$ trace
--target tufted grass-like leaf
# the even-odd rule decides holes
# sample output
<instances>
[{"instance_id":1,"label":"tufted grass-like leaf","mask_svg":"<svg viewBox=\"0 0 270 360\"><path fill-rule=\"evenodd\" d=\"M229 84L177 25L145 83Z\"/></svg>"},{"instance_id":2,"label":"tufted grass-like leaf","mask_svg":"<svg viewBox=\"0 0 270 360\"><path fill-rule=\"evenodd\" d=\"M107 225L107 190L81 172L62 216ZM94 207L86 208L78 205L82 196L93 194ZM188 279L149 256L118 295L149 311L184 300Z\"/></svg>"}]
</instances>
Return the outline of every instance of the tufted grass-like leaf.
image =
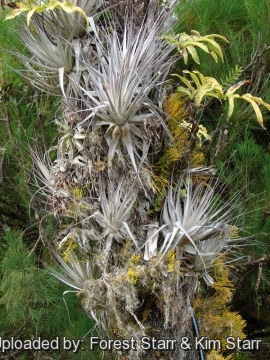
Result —
<instances>
[{"instance_id":1,"label":"tufted grass-like leaf","mask_svg":"<svg viewBox=\"0 0 270 360\"><path fill-rule=\"evenodd\" d=\"M79 75L84 68L81 62L83 49L87 42L87 37L91 29L88 27L88 16L93 17L97 12L98 0L77 0L72 2L49 1L45 4L32 5L30 4L19 3L19 9L30 6L32 10L28 13L31 14L37 8L41 7L41 13L35 13L31 22L31 26L19 30L19 37L24 46L32 53L31 57L15 52L10 51L21 60L27 70L20 70L19 73L32 83L37 88L51 92L65 93L65 89L68 81L67 74L73 72L78 75L76 78L79 79Z\"/></svg>"},{"instance_id":2,"label":"tufted grass-like leaf","mask_svg":"<svg viewBox=\"0 0 270 360\"><path fill-rule=\"evenodd\" d=\"M128 221L132 213L132 209L137 196L137 191L133 188L127 190L124 186L123 178L115 190L113 184L108 184L108 192L106 195L105 185L101 179L100 184L100 203L101 209L95 212L92 216L103 230L102 234L100 234L100 238L107 243L106 248L107 253L110 250L113 240L122 243L126 236L130 237L133 241L136 247L138 248L138 244L131 231L128 224Z\"/></svg>"},{"instance_id":3,"label":"tufted grass-like leaf","mask_svg":"<svg viewBox=\"0 0 270 360\"><path fill-rule=\"evenodd\" d=\"M89 109L100 105L100 108L91 119L92 126L107 126L105 137L109 147L108 157L113 158L116 152L121 159L123 158L122 149L124 148L128 154L134 168L137 172L137 166L136 157L141 165L144 160L147 148L147 143L144 136L143 128L148 118L156 112L156 108L149 96L150 92L162 83L162 76L167 73L174 60L168 57L173 47L160 37L161 33L166 30L160 21L153 25L147 21L138 30L133 21L127 21L123 31L123 35L119 36L118 32L108 27L101 33L90 18L90 24L95 34L95 40L99 62L97 67L89 66L89 61L85 63L89 76L87 84L80 90ZM105 49L103 38L107 45Z\"/></svg>"},{"instance_id":4,"label":"tufted grass-like leaf","mask_svg":"<svg viewBox=\"0 0 270 360\"><path fill-rule=\"evenodd\" d=\"M63 270L64 270L65 274L60 273L50 267L47 267L53 275L61 281L79 291L83 290L83 284L88 280L93 279L93 268L92 270L93 264L89 261L80 261L74 253L72 257L69 261L70 266L65 263L61 257L61 256L54 252L54 255L58 261Z\"/></svg>"},{"instance_id":5,"label":"tufted grass-like leaf","mask_svg":"<svg viewBox=\"0 0 270 360\"><path fill-rule=\"evenodd\" d=\"M180 263L181 271L185 271L203 272L206 282L211 284L211 279L207 273L213 262L219 255L219 253L225 250L231 240L229 228L231 224L235 219L233 216L233 210L238 201L240 194L238 193L232 198L227 201L223 201L221 197L223 190L218 190L222 193L215 194L219 185L219 180L212 179L208 184L194 183L189 175L181 178L175 187L170 187L163 205L161 226L163 235L162 243L159 249L157 243L155 243L156 249L152 248L152 252L160 252L162 257L166 256L170 250L175 250L177 255L177 259Z\"/></svg>"}]
</instances>

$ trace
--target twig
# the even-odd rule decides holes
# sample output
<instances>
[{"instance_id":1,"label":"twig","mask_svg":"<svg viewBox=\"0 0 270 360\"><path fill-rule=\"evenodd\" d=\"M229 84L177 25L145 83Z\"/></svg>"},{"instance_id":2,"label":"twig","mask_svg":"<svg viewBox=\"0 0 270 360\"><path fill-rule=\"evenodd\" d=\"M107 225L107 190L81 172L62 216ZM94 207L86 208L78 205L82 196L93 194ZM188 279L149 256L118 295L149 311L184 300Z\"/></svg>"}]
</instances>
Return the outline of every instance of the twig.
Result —
<instances>
[{"instance_id":1,"label":"twig","mask_svg":"<svg viewBox=\"0 0 270 360\"><path fill-rule=\"evenodd\" d=\"M256 294L259 288L260 283L262 278L262 265L263 265L261 261L259 264L258 271L258 275L255 287L255 290Z\"/></svg>"},{"instance_id":2,"label":"twig","mask_svg":"<svg viewBox=\"0 0 270 360\"><path fill-rule=\"evenodd\" d=\"M261 42L261 35L259 32L258 37L258 42L256 48L256 50L252 53L251 57L251 61L244 69L244 71L246 71L256 63L257 59L259 54L258 53L260 48ZM260 55L261 57L263 53L261 51Z\"/></svg>"},{"instance_id":3,"label":"twig","mask_svg":"<svg viewBox=\"0 0 270 360\"><path fill-rule=\"evenodd\" d=\"M257 291L259 287L261 279L262 279L262 264L270 259L268 255L264 255L259 259L257 259L253 261L242 264L241 263L241 267L243 266L251 268L245 272L241 278L238 283L237 287L238 289L243 282L246 277L253 271L252 267L254 267L254 265L259 264L258 276L257 279L255 287L255 291Z\"/></svg>"},{"instance_id":4,"label":"twig","mask_svg":"<svg viewBox=\"0 0 270 360\"><path fill-rule=\"evenodd\" d=\"M244 68L244 71L247 71L250 67L251 69L251 74L250 79L253 83L253 86L252 93L257 93L259 87L263 76L265 74L266 64L263 63L262 58L266 51L269 51L270 47L265 44L261 45L261 36L259 33L258 38L258 42L256 48L252 54L250 63ZM256 66L255 66L258 61L260 61L260 66L259 71Z\"/></svg>"},{"instance_id":5,"label":"twig","mask_svg":"<svg viewBox=\"0 0 270 360\"><path fill-rule=\"evenodd\" d=\"M240 265L243 266L248 266L248 267L256 265L256 264L266 262L268 259L269 261L269 256L267 255L263 255L261 258L254 260L253 261L242 264Z\"/></svg>"},{"instance_id":6,"label":"twig","mask_svg":"<svg viewBox=\"0 0 270 360\"><path fill-rule=\"evenodd\" d=\"M6 122L7 124L7 129L9 137L9 139L12 141L13 140L11 130L10 124L9 117L8 113L7 108L8 107L4 106L4 118L0 119L2 121Z\"/></svg>"},{"instance_id":7,"label":"twig","mask_svg":"<svg viewBox=\"0 0 270 360\"><path fill-rule=\"evenodd\" d=\"M220 150L222 150L226 145L228 141L228 130L226 127L224 130L220 130L218 142L216 148L215 155L214 155L216 158Z\"/></svg>"},{"instance_id":8,"label":"twig","mask_svg":"<svg viewBox=\"0 0 270 360\"><path fill-rule=\"evenodd\" d=\"M28 256L32 256L31 255L35 250L40 240L45 244L46 242L46 244L50 250L53 250L53 248L50 242L47 238L45 234L45 232L44 228L42 224L43 220L47 217L47 214L42 217L42 218L39 222L39 236L36 242L30 252Z\"/></svg>"}]
</instances>

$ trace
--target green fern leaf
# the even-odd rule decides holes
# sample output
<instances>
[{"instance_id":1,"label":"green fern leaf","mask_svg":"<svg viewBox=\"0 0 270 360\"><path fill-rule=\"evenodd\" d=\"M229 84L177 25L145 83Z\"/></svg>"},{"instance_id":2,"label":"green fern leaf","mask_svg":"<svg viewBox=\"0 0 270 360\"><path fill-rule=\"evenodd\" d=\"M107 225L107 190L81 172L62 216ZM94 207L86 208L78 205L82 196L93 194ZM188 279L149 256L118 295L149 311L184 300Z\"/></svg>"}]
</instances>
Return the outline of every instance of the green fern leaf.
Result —
<instances>
[{"instance_id":1,"label":"green fern leaf","mask_svg":"<svg viewBox=\"0 0 270 360\"><path fill-rule=\"evenodd\" d=\"M236 83L239 79L243 71L243 68L240 66L236 65L234 68L230 69L229 73L227 75L224 79L222 77L220 80L221 85L222 83L223 88L228 88Z\"/></svg>"}]
</instances>

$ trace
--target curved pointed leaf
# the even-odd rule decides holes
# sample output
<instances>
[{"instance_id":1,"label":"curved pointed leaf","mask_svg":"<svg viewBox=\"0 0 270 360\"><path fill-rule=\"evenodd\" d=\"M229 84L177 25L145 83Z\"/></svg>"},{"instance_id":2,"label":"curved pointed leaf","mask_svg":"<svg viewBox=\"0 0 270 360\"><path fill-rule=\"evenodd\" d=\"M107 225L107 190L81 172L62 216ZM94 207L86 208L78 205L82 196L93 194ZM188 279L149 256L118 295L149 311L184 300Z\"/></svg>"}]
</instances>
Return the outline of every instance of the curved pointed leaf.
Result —
<instances>
[{"instance_id":1,"label":"curved pointed leaf","mask_svg":"<svg viewBox=\"0 0 270 360\"><path fill-rule=\"evenodd\" d=\"M259 107L252 96L249 94L244 94L246 95L242 95L241 98L249 102L252 106L254 110L258 121L262 128L267 129L264 127L263 120L263 119L261 111Z\"/></svg>"}]
</instances>

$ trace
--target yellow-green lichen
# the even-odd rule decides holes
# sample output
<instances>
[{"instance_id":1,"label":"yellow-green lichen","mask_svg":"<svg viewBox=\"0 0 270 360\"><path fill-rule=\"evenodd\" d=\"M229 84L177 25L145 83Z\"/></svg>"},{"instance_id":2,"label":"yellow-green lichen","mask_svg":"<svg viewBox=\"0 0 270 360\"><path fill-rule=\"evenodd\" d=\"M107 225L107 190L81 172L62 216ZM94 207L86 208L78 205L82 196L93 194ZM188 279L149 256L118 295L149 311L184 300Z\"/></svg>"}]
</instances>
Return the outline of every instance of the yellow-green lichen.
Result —
<instances>
[{"instance_id":1,"label":"yellow-green lichen","mask_svg":"<svg viewBox=\"0 0 270 360\"><path fill-rule=\"evenodd\" d=\"M141 256L139 255L132 254L131 256L130 263L135 265L138 264L139 260L140 262Z\"/></svg>"},{"instance_id":2,"label":"yellow-green lichen","mask_svg":"<svg viewBox=\"0 0 270 360\"><path fill-rule=\"evenodd\" d=\"M74 197L76 197L78 199L82 199L83 195L83 190L80 188L76 187L73 189L73 193Z\"/></svg>"},{"instance_id":3,"label":"yellow-green lichen","mask_svg":"<svg viewBox=\"0 0 270 360\"><path fill-rule=\"evenodd\" d=\"M59 248L60 252L62 253L63 259L65 262L69 262L71 256L75 249L76 250L78 247L78 245L73 235L71 235Z\"/></svg>"},{"instance_id":4,"label":"yellow-green lichen","mask_svg":"<svg viewBox=\"0 0 270 360\"><path fill-rule=\"evenodd\" d=\"M167 271L169 272L173 272L175 270L176 262L176 254L175 250L170 250L169 252L168 250L167 259L168 263L167 264Z\"/></svg>"},{"instance_id":5,"label":"yellow-green lichen","mask_svg":"<svg viewBox=\"0 0 270 360\"><path fill-rule=\"evenodd\" d=\"M231 239L235 239L239 238L239 229L236 225L233 225L229 226L229 236Z\"/></svg>"},{"instance_id":6,"label":"yellow-green lichen","mask_svg":"<svg viewBox=\"0 0 270 360\"><path fill-rule=\"evenodd\" d=\"M131 281L134 286L138 283L140 276L140 272L136 269L137 268L133 266L128 269L127 274L128 277Z\"/></svg>"}]
</instances>

